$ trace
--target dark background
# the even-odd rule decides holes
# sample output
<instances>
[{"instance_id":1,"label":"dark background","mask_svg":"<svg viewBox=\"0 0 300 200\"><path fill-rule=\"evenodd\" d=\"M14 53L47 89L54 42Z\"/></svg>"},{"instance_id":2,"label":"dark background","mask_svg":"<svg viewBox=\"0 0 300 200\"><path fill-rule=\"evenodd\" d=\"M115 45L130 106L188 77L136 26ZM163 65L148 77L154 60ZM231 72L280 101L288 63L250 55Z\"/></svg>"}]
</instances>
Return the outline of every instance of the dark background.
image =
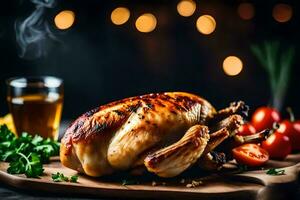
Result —
<instances>
[{"instance_id":1,"label":"dark background","mask_svg":"<svg viewBox=\"0 0 300 200\"><path fill-rule=\"evenodd\" d=\"M48 54L41 58L30 60L19 57L14 27L15 21L26 17L31 14L35 7L30 0L8 0L0 2L0 115L7 114L5 79L14 76L41 75L51 75L63 78L65 82L65 99L63 119L73 119L82 113L96 106L118 99L152 92L167 91L189 91L203 96L218 108L223 107L235 100L244 100L253 108L268 104L271 96L266 73L249 49L251 44L260 44L266 40L279 40L284 44L283 49L293 44L296 49L296 56L290 79L290 84L284 106L292 106L296 114L300 119L299 68L299 31L300 21L298 1L269 1L253 0L247 1L255 5L255 17L250 20L242 20L237 13L237 8L240 3L246 1L197 0L197 8L193 16L186 18L179 15L176 10L177 0L132 0L128 1L120 0L73 0L57 1L57 5L53 8L46 9L45 20L49 23L51 30L60 41L47 48ZM136 18L146 12L150 12L156 16L158 21L156 29L150 33L141 33L137 31L134 25ZM222 67L223 59L230 55L238 56L243 61L244 67L242 72L238 76L230 77L224 74ZM69 30L57 30L53 24L53 18L60 11L65 9L72 10L76 15L75 23ZM195 23L198 17L204 14L210 14L216 19L217 27L213 34L206 36L201 34L196 30ZM293 18L287 23L278 23L272 17L272 10L275 4L285 2L293 7ZM111 10L119 6L125 6L132 12L129 21L121 26L114 25L110 19Z\"/></svg>"}]
</instances>

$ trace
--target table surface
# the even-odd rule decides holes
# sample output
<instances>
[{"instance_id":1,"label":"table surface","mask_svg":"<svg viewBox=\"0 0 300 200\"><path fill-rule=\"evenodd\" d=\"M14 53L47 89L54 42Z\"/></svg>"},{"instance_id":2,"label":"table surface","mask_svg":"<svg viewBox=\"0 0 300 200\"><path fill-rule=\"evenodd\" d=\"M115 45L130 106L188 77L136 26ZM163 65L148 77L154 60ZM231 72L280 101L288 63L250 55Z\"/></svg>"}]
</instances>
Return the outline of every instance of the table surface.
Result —
<instances>
[{"instance_id":1,"label":"table surface","mask_svg":"<svg viewBox=\"0 0 300 200\"><path fill-rule=\"evenodd\" d=\"M4 199L15 200L24 199L28 200L49 199L56 199L60 200L64 199L69 200L79 200L96 199L92 197L81 196L75 195L77 196L71 196L67 194L53 194L45 193L47 194L37 191L28 191L17 189L0 182L0 200ZM61 125L60 132L60 137L58 138L61 138L70 121L63 121ZM299 178L296 194L295 192L295 198L293 199L300 199L300 180Z\"/></svg>"},{"instance_id":2,"label":"table surface","mask_svg":"<svg viewBox=\"0 0 300 200\"><path fill-rule=\"evenodd\" d=\"M20 200L18 199L27 200L52 199L63 200L61 199L72 200L92 200L97 198L82 196L71 196L67 194L47 194L36 191L30 191L30 192L14 188L4 184L0 182L0 199L3 200L7 199L12 200ZM300 186L299 181L297 189L293 199L289 197L289 200L296 199L294 200L299 200L300 194ZM101 198L101 200L103 200L106 198ZM282 198L277 198L279 199L281 200ZM272 200L274 200L273 197ZM285 198L283 198L283 199L287 199Z\"/></svg>"}]
</instances>

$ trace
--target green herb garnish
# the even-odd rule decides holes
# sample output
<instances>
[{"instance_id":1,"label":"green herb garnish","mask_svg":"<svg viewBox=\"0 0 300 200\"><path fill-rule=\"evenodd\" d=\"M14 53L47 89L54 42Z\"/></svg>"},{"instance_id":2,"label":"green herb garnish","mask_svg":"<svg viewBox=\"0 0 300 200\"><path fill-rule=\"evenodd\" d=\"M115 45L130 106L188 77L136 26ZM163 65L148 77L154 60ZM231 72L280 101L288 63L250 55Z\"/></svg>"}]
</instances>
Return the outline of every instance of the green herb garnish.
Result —
<instances>
[{"instance_id":1,"label":"green herb garnish","mask_svg":"<svg viewBox=\"0 0 300 200\"><path fill-rule=\"evenodd\" d=\"M44 172L43 163L48 163L51 156L59 155L59 143L53 140L49 139L44 139L40 136L36 135L32 136L25 132L20 135L22 136L17 137L10 131L6 125L0 125L0 161L9 162L9 166L7 172L11 174L25 174L26 177L37 178Z\"/></svg>"},{"instance_id":2,"label":"green herb garnish","mask_svg":"<svg viewBox=\"0 0 300 200\"><path fill-rule=\"evenodd\" d=\"M266 174L275 176L278 175L284 175L285 174L285 170L283 169L280 170L275 168L270 168L272 169L267 170Z\"/></svg>"},{"instance_id":3,"label":"green herb garnish","mask_svg":"<svg viewBox=\"0 0 300 200\"><path fill-rule=\"evenodd\" d=\"M123 186L128 185L132 185L137 184L137 181L133 180L128 180L124 179L123 181L122 179L122 184Z\"/></svg>"},{"instance_id":4,"label":"green herb garnish","mask_svg":"<svg viewBox=\"0 0 300 200\"><path fill-rule=\"evenodd\" d=\"M69 180L69 178L62 173L57 172L56 174L52 174L52 180L55 182L65 182L63 181L68 182Z\"/></svg>"},{"instance_id":5,"label":"green herb garnish","mask_svg":"<svg viewBox=\"0 0 300 200\"><path fill-rule=\"evenodd\" d=\"M239 164L238 165L238 170L242 172L245 171L249 170L248 169L248 166L247 165Z\"/></svg>"},{"instance_id":6,"label":"green herb garnish","mask_svg":"<svg viewBox=\"0 0 300 200\"><path fill-rule=\"evenodd\" d=\"M78 176L76 175L74 175L70 177L70 182L77 183L78 181Z\"/></svg>"},{"instance_id":7,"label":"green herb garnish","mask_svg":"<svg viewBox=\"0 0 300 200\"><path fill-rule=\"evenodd\" d=\"M78 180L78 176L76 175L71 176L70 178L64 175L63 173L57 172L56 174L52 174L52 180L55 182L70 182L77 183Z\"/></svg>"}]
</instances>

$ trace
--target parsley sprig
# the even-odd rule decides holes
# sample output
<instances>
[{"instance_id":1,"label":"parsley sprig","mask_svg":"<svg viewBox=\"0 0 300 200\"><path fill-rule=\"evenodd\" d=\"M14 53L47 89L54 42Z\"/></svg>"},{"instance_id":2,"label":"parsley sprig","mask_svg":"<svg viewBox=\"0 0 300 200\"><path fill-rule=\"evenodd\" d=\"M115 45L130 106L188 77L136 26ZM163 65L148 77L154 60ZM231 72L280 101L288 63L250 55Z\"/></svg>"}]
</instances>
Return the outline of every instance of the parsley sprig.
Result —
<instances>
[{"instance_id":1,"label":"parsley sprig","mask_svg":"<svg viewBox=\"0 0 300 200\"><path fill-rule=\"evenodd\" d=\"M0 161L9 162L9 166L7 172L11 174L24 174L28 177L34 178L38 178L44 172L43 165L44 163L48 163L51 156L58 155L59 151L59 143L53 140L49 139L44 139L40 136L36 135L32 136L25 132L22 133L20 137L16 137L8 128L6 125L0 125Z\"/></svg>"},{"instance_id":2,"label":"parsley sprig","mask_svg":"<svg viewBox=\"0 0 300 200\"><path fill-rule=\"evenodd\" d=\"M124 179L123 178L122 183L123 186L128 185L134 185L139 183L135 180L130 180Z\"/></svg>"},{"instance_id":3,"label":"parsley sprig","mask_svg":"<svg viewBox=\"0 0 300 200\"><path fill-rule=\"evenodd\" d=\"M284 175L285 174L285 170L283 169L279 170L281 169L271 168L268 170L267 170L266 174L275 176L278 175Z\"/></svg>"},{"instance_id":4,"label":"parsley sprig","mask_svg":"<svg viewBox=\"0 0 300 200\"><path fill-rule=\"evenodd\" d=\"M77 183L78 181L78 176L76 175L71 176L70 178L64 175L63 173L57 172L56 174L52 174L52 180L55 182L70 182Z\"/></svg>"}]
</instances>

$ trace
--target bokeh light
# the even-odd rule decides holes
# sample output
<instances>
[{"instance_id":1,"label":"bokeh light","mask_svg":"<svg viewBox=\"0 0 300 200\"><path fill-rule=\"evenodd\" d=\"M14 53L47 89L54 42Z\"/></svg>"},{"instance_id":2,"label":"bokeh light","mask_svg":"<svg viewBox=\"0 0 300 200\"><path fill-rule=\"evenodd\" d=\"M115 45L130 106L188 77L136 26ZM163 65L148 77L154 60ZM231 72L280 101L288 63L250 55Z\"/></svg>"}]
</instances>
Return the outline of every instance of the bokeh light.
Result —
<instances>
[{"instance_id":1,"label":"bokeh light","mask_svg":"<svg viewBox=\"0 0 300 200\"><path fill-rule=\"evenodd\" d=\"M292 17L293 11L291 6L287 4L276 4L273 9L273 13L272 14L274 19L278 22L283 23L289 21Z\"/></svg>"},{"instance_id":2,"label":"bokeh light","mask_svg":"<svg viewBox=\"0 0 300 200\"><path fill-rule=\"evenodd\" d=\"M119 8L114 9L111 14L111 21L116 25L121 25L127 22L130 16L130 12L127 8L123 7L117 7Z\"/></svg>"},{"instance_id":3,"label":"bokeh light","mask_svg":"<svg viewBox=\"0 0 300 200\"><path fill-rule=\"evenodd\" d=\"M54 20L55 24L58 29L64 30L70 28L73 24L75 20L75 13L73 11L69 10L65 10L60 12L55 16Z\"/></svg>"},{"instance_id":4,"label":"bokeh light","mask_svg":"<svg viewBox=\"0 0 300 200\"><path fill-rule=\"evenodd\" d=\"M243 64L242 62L238 57L234 56L228 56L223 62L223 69L225 73L226 74L230 76L235 76L239 74L242 70L243 68Z\"/></svg>"},{"instance_id":5,"label":"bokeh light","mask_svg":"<svg viewBox=\"0 0 300 200\"><path fill-rule=\"evenodd\" d=\"M214 18L212 16L208 15L203 15L201 16L197 19L196 26L199 32L206 35L210 34L215 31L216 26L216 22Z\"/></svg>"},{"instance_id":6,"label":"bokeh light","mask_svg":"<svg viewBox=\"0 0 300 200\"><path fill-rule=\"evenodd\" d=\"M153 14L147 13L144 14L137 18L135 25L138 31L145 33L151 32L152 31L156 28L157 22L156 18Z\"/></svg>"},{"instance_id":7,"label":"bokeh light","mask_svg":"<svg viewBox=\"0 0 300 200\"><path fill-rule=\"evenodd\" d=\"M238 14L241 18L245 20L249 20L253 18L255 13L255 9L253 5L250 3L241 3L238 7Z\"/></svg>"},{"instance_id":8,"label":"bokeh light","mask_svg":"<svg viewBox=\"0 0 300 200\"><path fill-rule=\"evenodd\" d=\"M196 3L192 0L184 0L180 1L177 5L177 9L178 13L182 16L187 17L192 16L196 9Z\"/></svg>"}]
</instances>

